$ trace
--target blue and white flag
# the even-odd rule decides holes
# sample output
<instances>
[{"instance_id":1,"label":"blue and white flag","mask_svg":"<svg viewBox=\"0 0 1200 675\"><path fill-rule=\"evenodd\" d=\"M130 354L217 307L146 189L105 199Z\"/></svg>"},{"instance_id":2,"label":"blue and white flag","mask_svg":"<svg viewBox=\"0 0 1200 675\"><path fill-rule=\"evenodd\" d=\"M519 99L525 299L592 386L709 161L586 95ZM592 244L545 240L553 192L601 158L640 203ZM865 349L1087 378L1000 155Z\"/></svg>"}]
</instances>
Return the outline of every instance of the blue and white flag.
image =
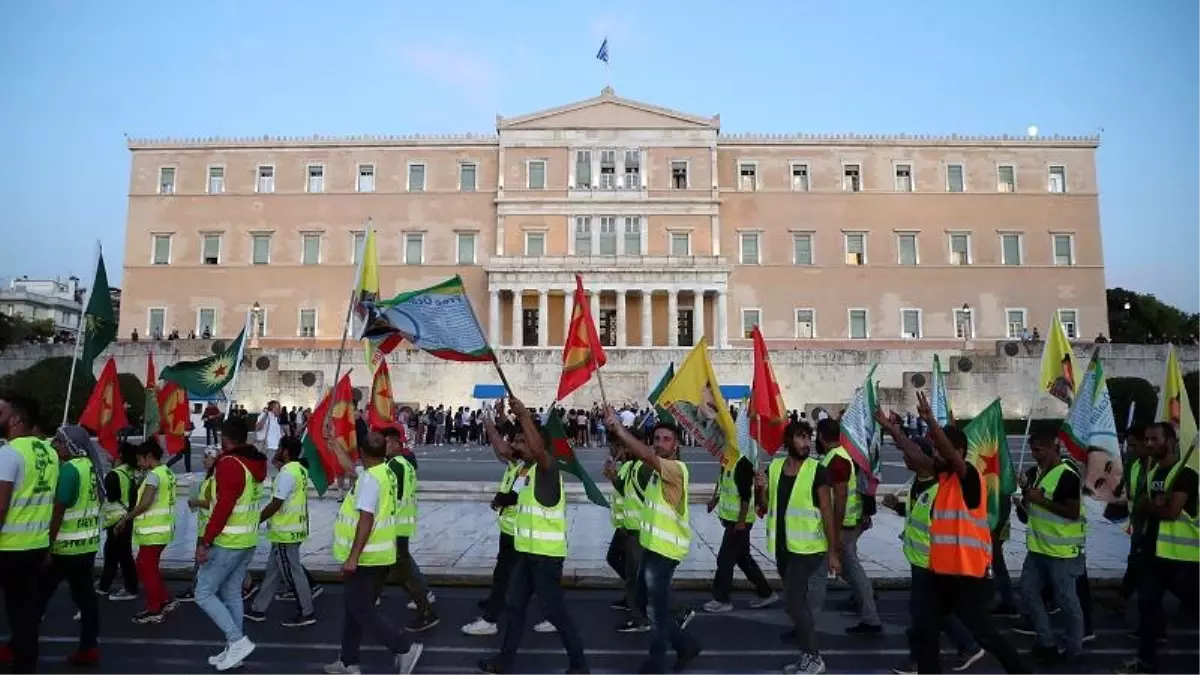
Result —
<instances>
[{"instance_id":1,"label":"blue and white flag","mask_svg":"<svg viewBox=\"0 0 1200 675\"><path fill-rule=\"evenodd\" d=\"M609 63L609 54L607 37L605 38L597 53L595 58L607 64Z\"/></svg>"}]
</instances>

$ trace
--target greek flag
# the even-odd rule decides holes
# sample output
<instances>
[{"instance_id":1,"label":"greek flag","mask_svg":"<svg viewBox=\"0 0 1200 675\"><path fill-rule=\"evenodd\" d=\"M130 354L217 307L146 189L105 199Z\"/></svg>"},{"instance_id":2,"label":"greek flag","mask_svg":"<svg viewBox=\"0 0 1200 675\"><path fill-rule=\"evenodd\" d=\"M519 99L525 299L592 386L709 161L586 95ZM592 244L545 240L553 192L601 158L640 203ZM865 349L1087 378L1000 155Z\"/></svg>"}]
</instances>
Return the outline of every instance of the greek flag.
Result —
<instances>
[{"instance_id":1,"label":"greek flag","mask_svg":"<svg viewBox=\"0 0 1200 675\"><path fill-rule=\"evenodd\" d=\"M605 38L597 53L595 58L607 64L609 63L609 54L607 37Z\"/></svg>"}]
</instances>

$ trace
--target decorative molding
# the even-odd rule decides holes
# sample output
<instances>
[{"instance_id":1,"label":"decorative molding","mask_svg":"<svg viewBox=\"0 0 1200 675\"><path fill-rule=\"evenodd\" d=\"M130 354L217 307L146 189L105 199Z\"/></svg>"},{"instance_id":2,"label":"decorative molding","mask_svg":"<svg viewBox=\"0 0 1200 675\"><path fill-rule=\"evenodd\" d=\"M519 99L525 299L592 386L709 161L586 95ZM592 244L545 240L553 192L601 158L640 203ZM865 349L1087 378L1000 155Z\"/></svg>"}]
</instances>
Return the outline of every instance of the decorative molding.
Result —
<instances>
[{"instance_id":1,"label":"decorative molding","mask_svg":"<svg viewBox=\"0 0 1200 675\"><path fill-rule=\"evenodd\" d=\"M327 136L323 135L301 136L276 136L266 135L254 137L127 138L128 150L197 149L260 149L293 148L440 146L497 146L500 138L495 134L464 133L460 134L432 134Z\"/></svg>"},{"instance_id":2,"label":"decorative molding","mask_svg":"<svg viewBox=\"0 0 1200 675\"><path fill-rule=\"evenodd\" d=\"M720 129L720 115L708 117L698 116L617 96L611 87L606 86L598 96L575 102L509 118L496 114L496 125L498 130L505 130L523 126L527 129L538 128L533 124L540 120L603 104L614 104L647 113L672 119L685 124L703 128Z\"/></svg>"},{"instance_id":3,"label":"decorative molding","mask_svg":"<svg viewBox=\"0 0 1200 675\"><path fill-rule=\"evenodd\" d=\"M749 133L720 134L718 141L718 147L789 145L804 146L839 145L886 146L898 145L911 146L972 146L995 147L1061 147L1098 148L1100 143L1099 135L1081 136L1054 136L1036 137L1013 135L977 135L873 134Z\"/></svg>"}]
</instances>

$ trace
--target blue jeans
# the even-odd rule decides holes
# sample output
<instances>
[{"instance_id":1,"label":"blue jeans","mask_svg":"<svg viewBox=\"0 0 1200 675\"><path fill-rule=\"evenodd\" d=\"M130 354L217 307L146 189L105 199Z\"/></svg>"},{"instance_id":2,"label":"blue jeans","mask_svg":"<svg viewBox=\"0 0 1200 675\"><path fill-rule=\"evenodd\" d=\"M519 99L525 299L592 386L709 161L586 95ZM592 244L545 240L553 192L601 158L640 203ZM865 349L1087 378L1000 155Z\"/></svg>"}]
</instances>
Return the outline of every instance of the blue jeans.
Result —
<instances>
[{"instance_id":1,"label":"blue jeans","mask_svg":"<svg viewBox=\"0 0 1200 675\"><path fill-rule=\"evenodd\" d=\"M232 644L245 636L243 630L243 612L242 583L254 553L255 548L231 549L213 545L210 550L208 559L197 571L195 589L195 602L202 609L225 636L227 643Z\"/></svg>"},{"instance_id":2,"label":"blue jeans","mask_svg":"<svg viewBox=\"0 0 1200 675\"><path fill-rule=\"evenodd\" d=\"M1021 576L1022 594L1026 610L1037 634L1037 643L1043 647L1052 648L1057 646L1055 637L1042 595L1042 590L1049 582L1055 599L1062 610L1064 624L1063 648L1069 657L1078 657L1082 652L1084 622L1076 582L1084 570L1084 558L1080 555L1070 558L1056 558L1029 551L1025 559Z\"/></svg>"},{"instance_id":3,"label":"blue jeans","mask_svg":"<svg viewBox=\"0 0 1200 675\"><path fill-rule=\"evenodd\" d=\"M677 655L689 655L700 649L694 639L680 628L671 608L671 588L673 575L678 563L652 551L645 550L639 572L638 589L639 605L645 604L651 629L648 662L642 672L662 673L666 671L665 659L668 644L674 649Z\"/></svg>"}]
</instances>

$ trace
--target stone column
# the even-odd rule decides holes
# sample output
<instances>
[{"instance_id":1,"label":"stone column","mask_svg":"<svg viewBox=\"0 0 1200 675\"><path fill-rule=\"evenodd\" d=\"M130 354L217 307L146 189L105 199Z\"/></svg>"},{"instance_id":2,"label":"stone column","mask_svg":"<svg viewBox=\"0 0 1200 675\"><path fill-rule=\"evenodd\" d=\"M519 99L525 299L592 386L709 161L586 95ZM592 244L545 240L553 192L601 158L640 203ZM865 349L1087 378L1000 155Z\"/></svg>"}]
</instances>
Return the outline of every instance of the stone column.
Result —
<instances>
[{"instance_id":1,"label":"stone column","mask_svg":"<svg viewBox=\"0 0 1200 675\"><path fill-rule=\"evenodd\" d=\"M695 289L694 294L693 317L693 336L694 344L698 344L705 334L705 324L704 289Z\"/></svg>"},{"instance_id":2,"label":"stone column","mask_svg":"<svg viewBox=\"0 0 1200 675\"><path fill-rule=\"evenodd\" d=\"M594 322L598 325L599 321L600 301L600 289L589 291L590 309L590 313Z\"/></svg>"},{"instance_id":3,"label":"stone column","mask_svg":"<svg viewBox=\"0 0 1200 675\"><path fill-rule=\"evenodd\" d=\"M717 319L716 323L717 339L717 347L722 348L727 347L729 343L728 330L728 318L727 295L724 291L718 290L716 295L717 303Z\"/></svg>"},{"instance_id":4,"label":"stone column","mask_svg":"<svg viewBox=\"0 0 1200 675\"><path fill-rule=\"evenodd\" d=\"M642 333L641 346L646 347L653 347L652 303L652 292L649 290L641 290Z\"/></svg>"},{"instance_id":5,"label":"stone column","mask_svg":"<svg viewBox=\"0 0 1200 675\"><path fill-rule=\"evenodd\" d=\"M616 292L616 307L617 317L616 322L617 326L616 347L627 347L627 326L626 324L627 316L626 295L627 291L619 288Z\"/></svg>"},{"instance_id":6,"label":"stone column","mask_svg":"<svg viewBox=\"0 0 1200 675\"><path fill-rule=\"evenodd\" d=\"M538 347L548 347L548 292L545 288L538 291Z\"/></svg>"},{"instance_id":7,"label":"stone column","mask_svg":"<svg viewBox=\"0 0 1200 675\"><path fill-rule=\"evenodd\" d=\"M489 319L488 323L489 335L489 342L494 347L500 346L500 295L498 289L489 289Z\"/></svg>"},{"instance_id":8,"label":"stone column","mask_svg":"<svg viewBox=\"0 0 1200 675\"><path fill-rule=\"evenodd\" d=\"M672 347L678 347L678 291L675 289L668 289L668 315L667 319L668 337L668 345Z\"/></svg>"},{"instance_id":9,"label":"stone column","mask_svg":"<svg viewBox=\"0 0 1200 675\"><path fill-rule=\"evenodd\" d=\"M518 288L512 290L512 313L511 322L512 326L511 347L518 347L522 346L522 326L523 292Z\"/></svg>"},{"instance_id":10,"label":"stone column","mask_svg":"<svg viewBox=\"0 0 1200 675\"><path fill-rule=\"evenodd\" d=\"M564 326L563 331L565 344L566 340L569 335L574 307L573 292L569 290L564 291L563 310L563 314Z\"/></svg>"}]
</instances>

